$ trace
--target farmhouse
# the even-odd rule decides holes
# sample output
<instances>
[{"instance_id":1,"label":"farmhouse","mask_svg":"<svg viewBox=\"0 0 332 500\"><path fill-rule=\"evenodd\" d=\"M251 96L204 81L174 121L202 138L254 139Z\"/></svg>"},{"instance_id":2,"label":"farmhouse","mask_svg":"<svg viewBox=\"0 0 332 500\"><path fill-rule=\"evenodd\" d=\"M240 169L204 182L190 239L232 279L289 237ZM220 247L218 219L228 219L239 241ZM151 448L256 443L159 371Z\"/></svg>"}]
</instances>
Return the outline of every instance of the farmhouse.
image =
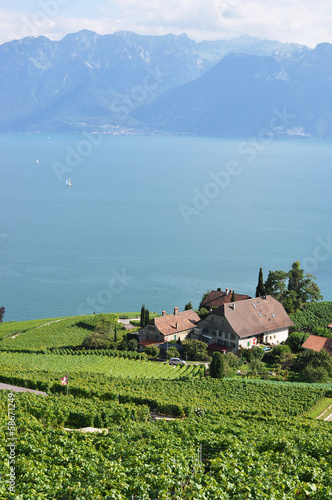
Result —
<instances>
[{"instance_id":1,"label":"farmhouse","mask_svg":"<svg viewBox=\"0 0 332 500\"><path fill-rule=\"evenodd\" d=\"M302 343L302 348L306 350L313 350L317 352L322 351L320 350L324 349L330 354L332 354L332 340L331 338L321 337L323 336L310 335L304 343L303 345Z\"/></svg>"},{"instance_id":2,"label":"farmhouse","mask_svg":"<svg viewBox=\"0 0 332 500\"><path fill-rule=\"evenodd\" d=\"M219 288L216 290L212 290L209 294L205 299L203 303L203 307L211 311L213 309L221 306L227 303L231 303L232 295L233 290L226 288L225 292ZM243 300L251 299L250 295L238 294L234 293L236 302Z\"/></svg>"},{"instance_id":3,"label":"farmhouse","mask_svg":"<svg viewBox=\"0 0 332 500\"><path fill-rule=\"evenodd\" d=\"M139 345L140 350L143 350L146 345L159 344L173 340L183 340L192 333L197 324L200 320L199 316L192 310L179 312L178 307L174 307L174 313L166 315L165 311L162 312L162 316L153 319L143 328L138 331Z\"/></svg>"},{"instance_id":4,"label":"farmhouse","mask_svg":"<svg viewBox=\"0 0 332 500\"><path fill-rule=\"evenodd\" d=\"M287 339L289 332L289 328L294 325L290 319L282 305L272 297L268 296L244 300L238 302L228 303L214 310L203 320L199 322L192 335L192 338L203 339L209 346L209 351L217 350L222 352L231 351L235 352L240 348L249 348L262 343L267 344L276 345Z\"/></svg>"}]
</instances>

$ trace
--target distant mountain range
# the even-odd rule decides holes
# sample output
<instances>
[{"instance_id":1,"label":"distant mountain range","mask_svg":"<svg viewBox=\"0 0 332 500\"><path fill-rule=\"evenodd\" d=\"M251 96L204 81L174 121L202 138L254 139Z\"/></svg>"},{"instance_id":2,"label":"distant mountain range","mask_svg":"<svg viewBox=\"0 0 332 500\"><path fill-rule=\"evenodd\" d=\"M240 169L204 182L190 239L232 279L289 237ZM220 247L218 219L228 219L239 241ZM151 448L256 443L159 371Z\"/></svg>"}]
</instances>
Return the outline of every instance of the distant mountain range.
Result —
<instances>
[{"instance_id":1,"label":"distant mountain range","mask_svg":"<svg viewBox=\"0 0 332 500\"><path fill-rule=\"evenodd\" d=\"M110 133L172 133L223 136L254 136L260 133L322 137L332 137L332 44L319 44L315 50L295 44L287 44L244 36L228 41L211 41L195 42L185 35L145 36L124 32L101 36L88 30L65 36L61 41L52 41L44 37L23 39L0 45L0 132L65 132L104 131ZM288 118L280 119L280 114Z\"/></svg>"}]
</instances>

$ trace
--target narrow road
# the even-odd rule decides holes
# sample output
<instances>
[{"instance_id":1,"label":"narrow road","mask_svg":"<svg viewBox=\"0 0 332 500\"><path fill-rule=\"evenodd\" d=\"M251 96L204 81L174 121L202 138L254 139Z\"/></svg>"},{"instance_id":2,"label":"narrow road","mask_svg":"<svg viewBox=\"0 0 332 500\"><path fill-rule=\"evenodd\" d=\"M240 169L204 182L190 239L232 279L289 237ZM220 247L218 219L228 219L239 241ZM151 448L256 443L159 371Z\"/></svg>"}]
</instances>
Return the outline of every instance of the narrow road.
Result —
<instances>
[{"instance_id":1,"label":"narrow road","mask_svg":"<svg viewBox=\"0 0 332 500\"><path fill-rule=\"evenodd\" d=\"M7 384L0 383L0 390L8 390L14 392L28 392L47 396L48 394L44 392L39 391L21 387L11 385Z\"/></svg>"}]
</instances>

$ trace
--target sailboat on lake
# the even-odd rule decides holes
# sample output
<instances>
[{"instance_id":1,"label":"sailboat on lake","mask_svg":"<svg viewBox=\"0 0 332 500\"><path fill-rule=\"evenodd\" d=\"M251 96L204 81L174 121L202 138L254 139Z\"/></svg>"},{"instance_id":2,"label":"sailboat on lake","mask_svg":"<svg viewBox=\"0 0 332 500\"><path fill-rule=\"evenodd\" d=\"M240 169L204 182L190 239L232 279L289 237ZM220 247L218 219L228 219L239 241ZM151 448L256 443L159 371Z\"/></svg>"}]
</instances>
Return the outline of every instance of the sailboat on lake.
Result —
<instances>
[{"instance_id":1,"label":"sailboat on lake","mask_svg":"<svg viewBox=\"0 0 332 500\"><path fill-rule=\"evenodd\" d=\"M66 186L68 187L72 187L71 179L69 177L66 181Z\"/></svg>"}]
</instances>

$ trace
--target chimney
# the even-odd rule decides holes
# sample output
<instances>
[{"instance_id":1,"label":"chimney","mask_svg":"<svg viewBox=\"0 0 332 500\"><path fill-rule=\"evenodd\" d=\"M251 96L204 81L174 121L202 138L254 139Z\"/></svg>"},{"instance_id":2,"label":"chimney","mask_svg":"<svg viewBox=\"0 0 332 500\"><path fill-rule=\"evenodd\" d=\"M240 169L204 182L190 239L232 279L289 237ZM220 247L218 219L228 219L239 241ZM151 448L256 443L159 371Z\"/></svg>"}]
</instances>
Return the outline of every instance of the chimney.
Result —
<instances>
[{"instance_id":1,"label":"chimney","mask_svg":"<svg viewBox=\"0 0 332 500\"><path fill-rule=\"evenodd\" d=\"M229 292L231 295L233 290L231 289L230 289Z\"/></svg>"},{"instance_id":2,"label":"chimney","mask_svg":"<svg viewBox=\"0 0 332 500\"><path fill-rule=\"evenodd\" d=\"M179 312L179 308L178 307L174 307L174 316L177 316Z\"/></svg>"},{"instance_id":3,"label":"chimney","mask_svg":"<svg viewBox=\"0 0 332 500\"><path fill-rule=\"evenodd\" d=\"M227 289L226 287L226 295L228 295L229 291L228 287Z\"/></svg>"},{"instance_id":4,"label":"chimney","mask_svg":"<svg viewBox=\"0 0 332 500\"><path fill-rule=\"evenodd\" d=\"M233 310L235 311L236 309L236 305L235 301L232 305Z\"/></svg>"},{"instance_id":5,"label":"chimney","mask_svg":"<svg viewBox=\"0 0 332 500\"><path fill-rule=\"evenodd\" d=\"M166 311L162 311L162 316L165 316L166 315Z\"/></svg>"}]
</instances>

